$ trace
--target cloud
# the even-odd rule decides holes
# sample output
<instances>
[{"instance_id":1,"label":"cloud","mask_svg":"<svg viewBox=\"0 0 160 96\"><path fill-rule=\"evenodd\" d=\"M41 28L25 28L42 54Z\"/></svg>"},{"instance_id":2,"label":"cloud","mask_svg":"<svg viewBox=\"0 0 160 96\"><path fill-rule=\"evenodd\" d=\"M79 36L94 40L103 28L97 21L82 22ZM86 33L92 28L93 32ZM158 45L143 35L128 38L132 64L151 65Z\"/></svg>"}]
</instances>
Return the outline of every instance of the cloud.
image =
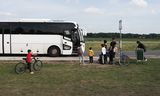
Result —
<instances>
[{"instance_id":1,"label":"cloud","mask_svg":"<svg viewBox=\"0 0 160 96\"><path fill-rule=\"evenodd\" d=\"M78 3L79 3L79 0L64 0L68 3L73 3L71 2Z\"/></svg>"},{"instance_id":2,"label":"cloud","mask_svg":"<svg viewBox=\"0 0 160 96\"><path fill-rule=\"evenodd\" d=\"M91 14L99 15L103 15L104 13L105 12L101 9L94 7L89 7L85 9L84 12Z\"/></svg>"},{"instance_id":3,"label":"cloud","mask_svg":"<svg viewBox=\"0 0 160 96\"><path fill-rule=\"evenodd\" d=\"M109 3L114 4L118 4L119 2L119 0L109 0Z\"/></svg>"},{"instance_id":4,"label":"cloud","mask_svg":"<svg viewBox=\"0 0 160 96\"><path fill-rule=\"evenodd\" d=\"M15 14L8 12L0 12L0 16L15 16Z\"/></svg>"},{"instance_id":5,"label":"cloud","mask_svg":"<svg viewBox=\"0 0 160 96\"><path fill-rule=\"evenodd\" d=\"M144 8L148 6L148 2L145 0L132 0L131 3L132 4L137 5L135 6L143 7Z\"/></svg>"},{"instance_id":6,"label":"cloud","mask_svg":"<svg viewBox=\"0 0 160 96\"><path fill-rule=\"evenodd\" d=\"M156 10L152 9L151 10L151 14L156 15L158 12Z\"/></svg>"}]
</instances>

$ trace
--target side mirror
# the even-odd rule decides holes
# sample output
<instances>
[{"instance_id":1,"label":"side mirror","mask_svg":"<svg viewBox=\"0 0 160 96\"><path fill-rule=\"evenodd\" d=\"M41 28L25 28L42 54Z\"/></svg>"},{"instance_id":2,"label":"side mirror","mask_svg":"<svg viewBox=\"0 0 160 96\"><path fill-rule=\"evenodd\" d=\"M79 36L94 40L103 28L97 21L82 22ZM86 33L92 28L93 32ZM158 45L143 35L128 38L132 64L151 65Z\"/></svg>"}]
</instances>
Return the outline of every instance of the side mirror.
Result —
<instances>
[{"instance_id":1,"label":"side mirror","mask_svg":"<svg viewBox=\"0 0 160 96\"><path fill-rule=\"evenodd\" d=\"M64 30L64 35L70 35L71 34L69 30Z\"/></svg>"}]
</instances>

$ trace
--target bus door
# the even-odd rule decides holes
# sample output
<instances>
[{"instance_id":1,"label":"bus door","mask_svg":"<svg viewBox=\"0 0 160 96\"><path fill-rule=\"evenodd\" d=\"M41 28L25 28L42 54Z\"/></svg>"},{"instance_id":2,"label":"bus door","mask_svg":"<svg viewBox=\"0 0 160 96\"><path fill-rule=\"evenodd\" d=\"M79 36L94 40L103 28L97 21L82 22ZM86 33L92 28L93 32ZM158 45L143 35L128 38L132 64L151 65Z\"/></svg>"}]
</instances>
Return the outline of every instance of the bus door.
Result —
<instances>
[{"instance_id":1,"label":"bus door","mask_svg":"<svg viewBox=\"0 0 160 96\"><path fill-rule=\"evenodd\" d=\"M3 53L2 48L2 28L0 28L0 54L2 54Z\"/></svg>"},{"instance_id":2,"label":"bus door","mask_svg":"<svg viewBox=\"0 0 160 96\"><path fill-rule=\"evenodd\" d=\"M3 36L3 40L2 43L4 44L3 48L4 54L10 54L11 52L11 38L10 29L3 29L3 34L4 32Z\"/></svg>"},{"instance_id":3,"label":"bus door","mask_svg":"<svg viewBox=\"0 0 160 96\"><path fill-rule=\"evenodd\" d=\"M72 32L72 36L73 48L73 53L77 53L78 50L77 49L80 45L80 40L79 35L77 30L75 30Z\"/></svg>"},{"instance_id":4,"label":"bus door","mask_svg":"<svg viewBox=\"0 0 160 96\"><path fill-rule=\"evenodd\" d=\"M69 30L65 30L64 32L63 39L63 52L64 56L66 54L72 54L72 51L73 45L71 41L71 32Z\"/></svg>"}]
</instances>

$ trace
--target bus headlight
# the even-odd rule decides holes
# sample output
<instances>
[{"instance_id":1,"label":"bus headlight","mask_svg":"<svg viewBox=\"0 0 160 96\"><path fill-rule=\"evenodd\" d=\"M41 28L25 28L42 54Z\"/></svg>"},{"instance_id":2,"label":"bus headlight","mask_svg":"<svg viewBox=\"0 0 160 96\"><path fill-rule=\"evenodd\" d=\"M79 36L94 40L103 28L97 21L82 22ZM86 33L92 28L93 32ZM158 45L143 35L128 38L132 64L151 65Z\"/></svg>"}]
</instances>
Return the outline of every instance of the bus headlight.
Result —
<instances>
[{"instance_id":1,"label":"bus headlight","mask_svg":"<svg viewBox=\"0 0 160 96\"><path fill-rule=\"evenodd\" d=\"M71 46L63 44L63 49L66 50L70 50L71 48Z\"/></svg>"}]
</instances>

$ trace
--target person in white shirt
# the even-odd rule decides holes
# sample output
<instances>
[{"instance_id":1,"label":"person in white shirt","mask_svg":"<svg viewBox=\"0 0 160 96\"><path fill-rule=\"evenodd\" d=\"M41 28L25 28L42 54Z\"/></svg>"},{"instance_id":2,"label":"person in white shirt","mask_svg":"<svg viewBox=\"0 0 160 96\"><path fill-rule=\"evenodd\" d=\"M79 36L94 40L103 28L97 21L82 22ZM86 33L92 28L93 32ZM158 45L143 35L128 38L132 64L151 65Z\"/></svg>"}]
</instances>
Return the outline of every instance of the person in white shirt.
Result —
<instances>
[{"instance_id":1,"label":"person in white shirt","mask_svg":"<svg viewBox=\"0 0 160 96\"><path fill-rule=\"evenodd\" d=\"M105 44L101 44L102 50L101 49L102 59L102 64L106 64L106 60L107 62L106 57L106 49L104 45Z\"/></svg>"},{"instance_id":2,"label":"person in white shirt","mask_svg":"<svg viewBox=\"0 0 160 96\"><path fill-rule=\"evenodd\" d=\"M110 62L109 61L109 50L107 42L107 40L104 40L104 46L106 49L106 63Z\"/></svg>"},{"instance_id":3,"label":"person in white shirt","mask_svg":"<svg viewBox=\"0 0 160 96\"><path fill-rule=\"evenodd\" d=\"M78 49L79 61L80 64L85 64L84 61L84 54L83 56L84 52L84 49L81 43L80 46L76 49Z\"/></svg>"}]
</instances>

